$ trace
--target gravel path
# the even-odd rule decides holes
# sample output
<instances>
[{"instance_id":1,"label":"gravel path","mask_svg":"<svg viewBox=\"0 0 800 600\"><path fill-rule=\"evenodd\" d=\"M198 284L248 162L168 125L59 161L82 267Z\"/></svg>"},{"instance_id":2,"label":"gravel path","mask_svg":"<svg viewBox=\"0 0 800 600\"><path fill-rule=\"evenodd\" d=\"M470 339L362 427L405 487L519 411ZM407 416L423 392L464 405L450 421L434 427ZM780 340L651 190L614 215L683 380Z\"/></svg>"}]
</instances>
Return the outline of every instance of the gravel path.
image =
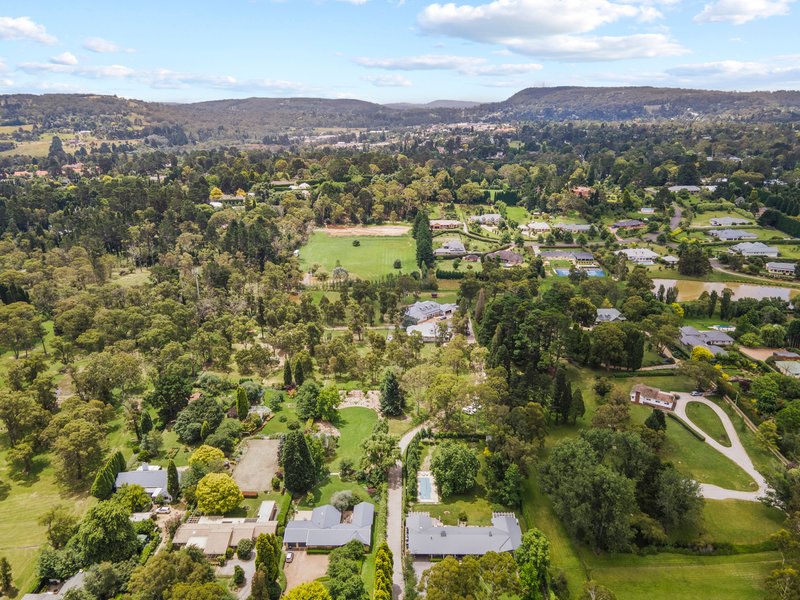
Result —
<instances>
[{"instance_id":1,"label":"gravel path","mask_svg":"<svg viewBox=\"0 0 800 600\"><path fill-rule=\"evenodd\" d=\"M754 492L730 490L707 484L700 484L701 493L704 498L719 500L732 499L759 502L759 498L763 497L768 487L765 479L755 468L740 440L737 432L727 414L721 407L704 397L694 397L686 393L678 393L679 399L676 412L690 427L705 436L705 442L734 462L748 474L758 484L758 490ZM689 419L686 413L686 405L691 402L699 402L711 408L721 420L731 444L729 448L720 444Z\"/></svg>"},{"instance_id":2,"label":"gravel path","mask_svg":"<svg viewBox=\"0 0 800 600\"><path fill-rule=\"evenodd\" d=\"M387 543L393 555L393 598L399 599L403 598L404 587L403 568L403 500L402 477L402 461L397 461L396 465L390 469L388 481L387 530ZM426 425L422 424L407 432L400 440L399 445L401 457L417 432Z\"/></svg>"}]
</instances>

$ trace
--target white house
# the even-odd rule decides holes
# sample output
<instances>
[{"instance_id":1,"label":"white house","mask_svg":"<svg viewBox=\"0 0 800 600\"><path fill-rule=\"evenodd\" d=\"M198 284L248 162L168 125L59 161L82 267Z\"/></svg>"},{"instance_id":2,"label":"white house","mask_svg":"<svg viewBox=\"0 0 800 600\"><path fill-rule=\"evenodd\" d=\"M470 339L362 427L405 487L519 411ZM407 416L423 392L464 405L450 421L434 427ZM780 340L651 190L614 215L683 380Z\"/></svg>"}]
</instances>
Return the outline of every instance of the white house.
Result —
<instances>
[{"instance_id":1,"label":"white house","mask_svg":"<svg viewBox=\"0 0 800 600\"><path fill-rule=\"evenodd\" d=\"M430 343L447 341L452 336L452 331L448 322L442 321L430 321L428 322L411 325L406 328L406 333L410 336L415 332L419 333L423 342Z\"/></svg>"},{"instance_id":2,"label":"white house","mask_svg":"<svg viewBox=\"0 0 800 600\"><path fill-rule=\"evenodd\" d=\"M488 214L478 215L469 217L469 221L479 223L483 225L495 225L499 224L502 218L501 214L495 213L490 213Z\"/></svg>"},{"instance_id":3,"label":"white house","mask_svg":"<svg viewBox=\"0 0 800 600\"><path fill-rule=\"evenodd\" d=\"M525 225L520 226L520 229L527 232L532 235L537 235L541 234L544 235L550 233L551 229L550 225L548 223L541 221L535 221Z\"/></svg>"},{"instance_id":4,"label":"white house","mask_svg":"<svg viewBox=\"0 0 800 600\"><path fill-rule=\"evenodd\" d=\"M442 304L432 301L418 301L413 304L408 306L404 314L404 322L407 324L416 324L439 317L444 317L452 315L459 307L455 304Z\"/></svg>"},{"instance_id":5,"label":"white house","mask_svg":"<svg viewBox=\"0 0 800 600\"><path fill-rule=\"evenodd\" d=\"M767 262L766 266L768 273L773 275L793 277L795 273L795 263L775 262Z\"/></svg>"},{"instance_id":6,"label":"white house","mask_svg":"<svg viewBox=\"0 0 800 600\"><path fill-rule=\"evenodd\" d=\"M662 410L673 411L677 403L677 397L673 394L642 384L636 384L631 390L630 395L630 399L633 403L651 406Z\"/></svg>"},{"instance_id":7,"label":"white house","mask_svg":"<svg viewBox=\"0 0 800 600\"><path fill-rule=\"evenodd\" d=\"M659 257L658 253L646 248L628 248L615 251L615 254L624 254L627 258L629 260L638 264L653 264Z\"/></svg>"},{"instance_id":8,"label":"white house","mask_svg":"<svg viewBox=\"0 0 800 600\"><path fill-rule=\"evenodd\" d=\"M441 247L434 250L434 256L441 257L466 255L466 249L463 243L459 240L446 240Z\"/></svg>"},{"instance_id":9,"label":"white house","mask_svg":"<svg viewBox=\"0 0 800 600\"><path fill-rule=\"evenodd\" d=\"M779 253L777 247L772 247L760 242L743 242L732 246L729 250L730 253L738 253L746 257L755 257L759 256L777 258Z\"/></svg>"},{"instance_id":10,"label":"white house","mask_svg":"<svg viewBox=\"0 0 800 600\"><path fill-rule=\"evenodd\" d=\"M745 230L729 229L715 229L707 231L710 236L715 237L722 241L750 240L757 239L757 234Z\"/></svg>"},{"instance_id":11,"label":"white house","mask_svg":"<svg viewBox=\"0 0 800 600\"><path fill-rule=\"evenodd\" d=\"M710 224L714 226L728 227L732 226L743 225L748 225L752 222L748 220L741 217L720 217L710 219Z\"/></svg>"},{"instance_id":12,"label":"white house","mask_svg":"<svg viewBox=\"0 0 800 600\"><path fill-rule=\"evenodd\" d=\"M626 320L625 316L616 308L598 308L597 311L596 323L611 322L620 322Z\"/></svg>"}]
</instances>

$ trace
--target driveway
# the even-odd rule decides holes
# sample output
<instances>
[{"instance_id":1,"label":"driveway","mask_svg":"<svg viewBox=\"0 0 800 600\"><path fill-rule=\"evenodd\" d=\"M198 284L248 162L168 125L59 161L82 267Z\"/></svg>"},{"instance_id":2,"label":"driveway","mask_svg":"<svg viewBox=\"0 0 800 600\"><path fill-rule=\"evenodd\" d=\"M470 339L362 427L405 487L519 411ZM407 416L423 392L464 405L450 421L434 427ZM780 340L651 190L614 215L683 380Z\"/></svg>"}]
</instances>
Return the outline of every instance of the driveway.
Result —
<instances>
[{"instance_id":1,"label":"driveway","mask_svg":"<svg viewBox=\"0 0 800 600\"><path fill-rule=\"evenodd\" d=\"M278 454L279 440L261 439L251 439L247 441L241 457L233 471L233 478L242 491L261 492L271 490L271 481L278 468Z\"/></svg>"},{"instance_id":2,"label":"driveway","mask_svg":"<svg viewBox=\"0 0 800 600\"><path fill-rule=\"evenodd\" d=\"M672 230L677 229L680 224L682 217L683 212L681 207L677 203L673 203L672 205L674 209L674 213L670 220L670 226Z\"/></svg>"},{"instance_id":3,"label":"driveway","mask_svg":"<svg viewBox=\"0 0 800 600\"><path fill-rule=\"evenodd\" d=\"M402 477L402 461L398 461L389 471L388 484L387 527L387 543L393 555L393 598L399 599L403 598L404 584L402 561L404 532L403 527L403 500ZM410 442L419 430L427 424L421 424L408 432L401 438L398 445L402 456Z\"/></svg>"},{"instance_id":4,"label":"driveway","mask_svg":"<svg viewBox=\"0 0 800 600\"><path fill-rule=\"evenodd\" d=\"M326 575L329 559L328 554L309 554L304 551L292 550L294 557L292 562L284 564L284 571L287 582L287 592L300 584L313 581Z\"/></svg>"},{"instance_id":5,"label":"driveway","mask_svg":"<svg viewBox=\"0 0 800 600\"><path fill-rule=\"evenodd\" d=\"M752 501L757 502L766 492L768 487L765 479L755 468L740 440L736 429L725 411L715 403L703 397L693 397L687 393L679 393L679 401L675 413L682 418L691 428L705 436L705 442L735 463L747 473L758 484L758 490L754 492L730 490L709 484L700 484L700 490L703 497L707 499L723 500L730 499ZM731 443L730 447L723 446L706 433L689 419L686 413L686 405L691 402L696 402L704 404L709 407L716 413L723 425L727 436Z\"/></svg>"},{"instance_id":6,"label":"driveway","mask_svg":"<svg viewBox=\"0 0 800 600\"><path fill-rule=\"evenodd\" d=\"M237 590L231 590L239 600L246 600L250 595L252 583L252 579L256 571L255 564L255 549L250 560L243 561L235 557L226 562L225 566L217 567L215 572L219 576L227 576L232 577L234 572L234 567L238 565L244 570L245 576L245 582L243 586Z\"/></svg>"}]
</instances>

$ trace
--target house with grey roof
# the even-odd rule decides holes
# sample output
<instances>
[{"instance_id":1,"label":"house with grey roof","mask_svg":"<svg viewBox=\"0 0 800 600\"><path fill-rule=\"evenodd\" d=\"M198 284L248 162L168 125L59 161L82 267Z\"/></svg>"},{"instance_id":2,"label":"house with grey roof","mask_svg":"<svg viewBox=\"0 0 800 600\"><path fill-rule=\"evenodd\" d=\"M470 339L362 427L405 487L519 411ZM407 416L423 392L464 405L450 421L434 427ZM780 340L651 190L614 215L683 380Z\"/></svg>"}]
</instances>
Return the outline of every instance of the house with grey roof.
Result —
<instances>
[{"instance_id":1,"label":"house with grey roof","mask_svg":"<svg viewBox=\"0 0 800 600\"><path fill-rule=\"evenodd\" d=\"M727 216L723 217L714 218L710 219L710 223L712 226L727 227L735 226L740 225L749 225L753 223L747 219L740 217L731 217Z\"/></svg>"},{"instance_id":2,"label":"house with grey roof","mask_svg":"<svg viewBox=\"0 0 800 600\"><path fill-rule=\"evenodd\" d=\"M488 214L478 215L469 217L469 221L479 223L483 225L495 225L499 224L502 219L501 215L497 213L490 213Z\"/></svg>"},{"instance_id":3,"label":"house with grey roof","mask_svg":"<svg viewBox=\"0 0 800 600\"><path fill-rule=\"evenodd\" d=\"M509 250L500 250L487 254L485 258L496 260L504 266L508 267L522 264L523 260L524 260L522 255L516 252Z\"/></svg>"},{"instance_id":4,"label":"house with grey roof","mask_svg":"<svg viewBox=\"0 0 800 600\"><path fill-rule=\"evenodd\" d=\"M443 304L433 301L419 301L408 306L404 314L404 325L414 325L432 319L439 317L450 316L457 310L458 306L455 304Z\"/></svg>"},{"instance_id":5,"label":"house with grey roof","mask_svg":"<svg viewBox=\"0 0 800 600\"><path fill-rule=\"evenodd\" d=\"M28 593L21 597L21 600L61 600L69 590L83 588L86 572L82 570L66 580L62 583L55 584L51 584L47 590L39 593Z\"/></svg>"},{"instance_id":6,"label":"house with grey roof","mask_svg":"<svg viewBox=\"0 0 800 600\"><path fill-rule=\"evenodd\" d=\"M742 256L749 257L754 257L759 256L775 258L779 255L778 248L769 246L761 242L743 242L730 247L729 252L741 254Z\"/></svg>"},{"instance_id":7,"label":"house with grey roof","mask_svg":"<svg viewBox=\"0 0 800 600\"><path fill-rule=\"evenodd\" d=\"M707 231L710 236L715 237L721 241L726 241L749 240L757 239L757 234L748 231L736 229L715 229Z\"/></svg>"},{"instance_id":8,"label":"house with grey roof","mask_svg":"<svg viewBox=\"0 0 800 600\"><path fill-rule=\"evenodd\" d=\"M406 518L406 549L411 556L433 558L451 556L458 558L466 556L481 556L489 552L513 552L521 545L522 533L519 522L514 513L493 513L491 526L480 527L476 526L445 526L434 520L429 513L417 512L410 512Z\"/></svg>"},{"instance_id":9,"label":"house with grey roof","mask_svg":"<svg viewBox=\"0 0 800 600\"><path fill-rule=\"evenodd\" d=\"M646 225L643 221L636 219L624 219L626 220L621 220L613 224L613 227L618 228L640 228Z\"/></svg>"},{"instance_id":10,"label":"house with grey roof","mask_svg":"<svg viewBox=\"0 0 800 600\"><path fill-rule=\"evenodd\" d=\"M796 378L800 378L800 362L792 360L788 361L775 361L775 367L783 374L792 377Z\"/></svg>"},{"instance_id":11,"label":"house with grey roof","mask_svg":"<svg viewBox=\"0 0 800 600\"><path fill-rule=\"evenodd\" d=\"M726 354L723 347L732 345L735 341L732 337L722 331L714 330L708 330L700 331L691 326L685 326L680 328L680 342L691 349L698 346L703 347L710 351L714 356L718 356Z\"/></svg>"},{"instance_id":12,"label":"house with grey roof","mask_svg":"<svg viewBox=\"0 0 800 600\"><path fill-rule=\"evenodd\" d=\"M167 489L167 471L159 466L146 463L142 463L137 470L118 473L115 482L116 490L124 485L137 485L142 487L148 495L155 499L159 496L168 502L172 502L172 498Z\"/></svg>"},{"instance_id":13,"label":"house with grey roof","mask_svg":"<svg viewBox=\"0 0 800 600\"><path fill-rule=\"evenodd\" d=\"M591 225L587 224L571 224L557 223L553 225L553 228L571 232L572 233L587 233L591 230Z\"/></svg>"},{"instance_id":14,"label":"house with grey roof","mask_svg":"<svg viewBox=\"0 0 800 600\"><path fill-rule=\"evenodd\" d=\"M438 257L457 256L466 254L466 249L463 243L459 240L448 240L443 243L441 247L434 250L434 256Z\"/></svg>"},{"instance_id":15,"label":"house with grey roof","mask_svg":"<svg viewBox=\"0 0 800 600\"><path fill-rule=\"evenodd\" d=\"M334 548L342 546L353 540L359 541L368 549L371 545L372 527L374 519L374 504L362 502L355 506L348 522L343 522L342 513L332 505L326 505L314 508L309 518L303 517L290 521L286 524L283 542L290 549L321 548Z\"/></svg>"},{"instance_id":16,"label":"house with grey roof","mask_svg":"<svg viewBox=\"0 0 800 600\"><path fill-rule=\"evenodd\" d=\"M627 248L615 251L615 254L624 254L627 258L629 260L638 264L648 265L653 263L660 257L657 253L647 248Z\"/></svg>"},{"instance_id":17,"label":"house with grey roof","mask_svg":"<svg viewBox=\"0 0 800 600\"><path fill-rule=\"evenodd\" d=\"M597 308L597 314L596 323L611 322L620 322L626 320L625 316L616 308Z\"/></svg>"},{"instance_id":18,"label":"house with grey roof","mask_svg":"<svg viewBox=\"0 0 800 600\"><path fill-rule=\"evenodd\" d=\"M795 270L796 266L795 263L777 262L767 262L765 266L769 274L783 276L793 277L795 274Z\"/></svg>"}]
</instances>

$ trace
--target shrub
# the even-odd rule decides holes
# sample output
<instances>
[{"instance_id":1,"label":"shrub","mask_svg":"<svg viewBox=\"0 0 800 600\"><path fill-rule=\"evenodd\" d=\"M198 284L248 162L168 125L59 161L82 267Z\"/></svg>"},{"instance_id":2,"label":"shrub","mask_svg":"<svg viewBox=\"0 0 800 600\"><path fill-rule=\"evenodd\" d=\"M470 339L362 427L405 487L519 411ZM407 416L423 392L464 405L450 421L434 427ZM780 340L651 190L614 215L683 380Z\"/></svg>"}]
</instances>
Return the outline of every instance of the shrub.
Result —
<instances>
[{"instance_id":1,"label":"shrub","mask_svg":"<svg viewBox=\"0 0 800 600\"><path fill-rule=\"evenodd\" d=\"M237 557L241 560L249 560L252 554L253 545L253 541L249 538L245 538L240 541L237 547Z\"/></svg>"},{"instance_id":2,"label":"shrub","mask_svg":"<svg viewBox=\"0 0 800 600\"><path fill-rule=\"evenodd\" d=\"M358 247L362 244L360 244L360 240L353 240L352 244L354 247Z\"/></svg>"},{"instance_id":3,"label":"shrub","mask_svg":"<svg viewBox=\"0 0 800 600\"><path fill-rule=\"evenodd\" d=\"M235 564L234 569L233 580L232 578L233 584L237 587L241 587L245 582L245 573L241 566Z\"/></svg>"},{"instance_id":4,"label":"shrub","mask_svg":"<svg viewBox=\"0 0 800 600\"><path fill-rule=\"evenodd\" d=\"M343 490L333 494L329 503L339 510L343 512L350 509L358 503L360 499L355 493L350 490Z\"/></svg>"}]
</instances>

